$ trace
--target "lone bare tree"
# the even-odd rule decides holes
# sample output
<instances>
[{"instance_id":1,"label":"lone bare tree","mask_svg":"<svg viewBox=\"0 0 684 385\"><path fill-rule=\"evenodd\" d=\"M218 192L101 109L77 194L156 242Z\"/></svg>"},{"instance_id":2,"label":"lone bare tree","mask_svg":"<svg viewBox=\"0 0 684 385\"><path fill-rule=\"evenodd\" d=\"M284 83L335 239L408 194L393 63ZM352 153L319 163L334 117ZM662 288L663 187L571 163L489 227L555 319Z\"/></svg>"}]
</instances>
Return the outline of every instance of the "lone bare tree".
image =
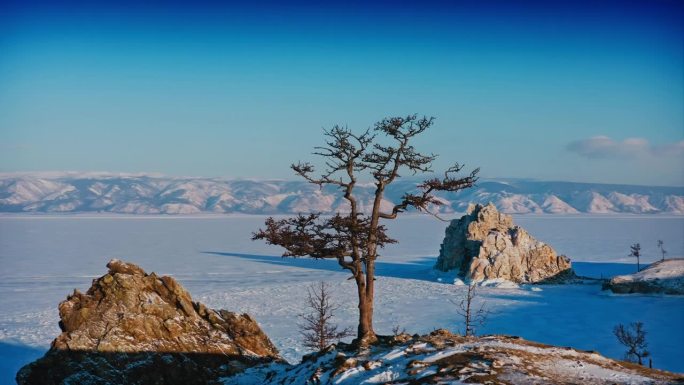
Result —
<instances>
[{"instance_id":1,"label":"lone bare tree","mask_svg":"<svg viewBox=\"0 0 684 385\"><path fill-rule=\"evenodd\" d=\"M665 256L667 252L664 248L664 243L662 240L658 240L657 243L659 250L660 248L661 254L662 256L661 261L664 261L665 260Z\"/></svg>"},{"instance_id":2,"label":"lone bare tree","mask_svg":"<svg viewBox=\"0 0 684 385\"><path fill-rule=\"evenodd\" d=\"M304 345L309 348L317 350L321 350L334 342L338 341L343 338L353 335L351 329L347 328L340 330L336 324L332 321L335 311L340 307L331 300L330 287L324 281L317 284L313 284L307 288L307 306L310 310L310 313L301 315L303 323L299 325L300 332L304 339Z\"/></svg>"},{"instance_id":3,"label":"lone bare tree","mask_svg":"<svg viewBox=\"0 0 684 385\"><path fill-rule=\"evenodd\" d=\"M640 270L640 264L639 259L642 254L641 253L641 247L639 243L637 243L630 246L630 252L629 256L638 258L637 259L637 272L641 271Z\"/></svg>"},{"instance_id":4,"label":"lone bare tree","mask_svg":"<svg viewBox=\"0 0 684 385\"><path fill-rule=\"evenodd\" d=\"M643 328L643 323L641 322L630 323L629 327L619 324L615 327L613 332L620 343L628 349L625 355L625 361L636 362L640 365L643 365L643 358L648 357L650 353L646 350L647 346L646 337L646 332Z\"/></svg>"},{"instance_id":5,"label":"lone bare tree","mask_svg":"<svg viewBox=\"0 0 684 385\"><path fill-rule=\"evenodd\" d=\"M474 336L476 331L476 327L484 325L489 314L489 312L484 301L477 301L478 296L476 284L471 282L468 287L464 296L458 301L451 300L457 307L457 313L463 317L464 329L464 336Z\"/></svg>"},{"instance_id":6,"label":"lone bare tree","mask_svg":"<svg viewBox=\"0 0 684 385\"><path fill-rule=\"evenodd\" d=\"M314 154L323 157L325 161L324 171L315 177L314 165L305 161L290 166L294 171L309 182L321 187L329 185L338 187L348 205L348 212L336 214L330 217L323 217L318 213L277 220L268 217L263 228L253 234L253 239L264 239L268 244L279 245L285 249L283 256L293 257L306 256L318 259L327 258L335 259L342 268L350 271L357 287L359 315L356 343L362 347L378 340L373 328L373 319L376 260L379 256L379 249L396 241L388 236L380 220L396 219L397 215L412 207L427 213L431 205L438 206L442 202L433 195L438 191L458 191L473 186L477 179L478 168L462 178L456 176L464 166L456 164L448 169L442 178L430 178L417 185L417 192L406 192L398 203L387 211L381 209L386 188L400 177L402 170L415 174L432 172L431 165L437 155L419 153L411 143L414 138L429 128L435 119L411 115L404 117L390 117L377 122L373 127L357 135L345 127L337 126L325 131L326 141L324 146L316 147ZM361 177L368 177L372 180L374 187L370 212L362 212L355 194L356 185Z\"/></svg>"}]
</instances>

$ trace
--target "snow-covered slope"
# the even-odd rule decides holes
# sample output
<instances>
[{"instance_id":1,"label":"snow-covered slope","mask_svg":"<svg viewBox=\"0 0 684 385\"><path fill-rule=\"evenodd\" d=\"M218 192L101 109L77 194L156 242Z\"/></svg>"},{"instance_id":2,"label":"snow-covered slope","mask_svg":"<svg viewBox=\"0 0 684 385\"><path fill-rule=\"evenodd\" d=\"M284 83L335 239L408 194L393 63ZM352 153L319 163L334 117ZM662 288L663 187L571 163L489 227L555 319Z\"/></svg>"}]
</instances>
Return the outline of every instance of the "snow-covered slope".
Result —
<instances>
[{"instance_id":1,"label":"snow-covered slope","mask_svg":"<svg viewBox=\"0 0 684 385\"><path fill-rule=\"evenodd\" d=\"M613 277L604 287L611 290L616 293L624 294L635 293L661 293L679 295L684 295L684 259L680 258L675 258L656 262L648 267L634 274L626 275L621 275Z\"/></svg>"},{"instance_id":2,"label":"snow-covered slope","mask_svg":"<svg viewBox=\"0 0 684 385\"><path fill-rule=\"evenodd\" d=\"M331 212L347 210L347 204L334 187L320 188L302 181L282 181L230 180L215 178L175 178L159 176L112 174L43 173L39 174L0 174L0 212L104 212L138 214L248 213L253 214L268 214L310 212ZM518 180L482 180L476 187L456 193L449 193L439 196L444 205L433 208L441 213L464 212L469 203L494 203L500 211L507 213L539 213L560 214L583 213L661 213L684 214L684 187L657 187ZM414 189L417 181L406 179L389 186L383 206L387 209L400 200L403 193ZM371 202L373 184L358 185L357 193L362 208L368 208Z\"/></svg>"},{"instance_id":3,"label":"snow-covered slope","mask_svg":"<svg viewBox=\"0 0 684 385\"><path fill-rule=\"evenodd\" d=\"M252 368L237 376L223 378L223 385L299 384L474 384L632 384L674 384L684 381L682 376L672 373L650 369L632 364L608 359L597 353L540 344L513 337L495 336L463 338L441 329L423 337L404 335L395 336L389 343L358 352L333 345L322 352L305 357L300 364L294 366L278 363Z\"/></svg>"}]
</instances>

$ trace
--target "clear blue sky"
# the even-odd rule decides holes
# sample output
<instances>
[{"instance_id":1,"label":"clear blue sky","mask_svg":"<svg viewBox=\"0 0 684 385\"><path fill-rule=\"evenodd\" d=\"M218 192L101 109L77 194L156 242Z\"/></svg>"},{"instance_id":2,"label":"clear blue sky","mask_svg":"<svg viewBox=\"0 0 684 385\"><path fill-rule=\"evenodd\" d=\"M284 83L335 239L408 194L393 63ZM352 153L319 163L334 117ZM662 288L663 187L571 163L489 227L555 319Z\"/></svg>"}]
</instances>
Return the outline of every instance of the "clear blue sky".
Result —
<instances>
[{"instance_id":1,"label":"clear blue sky","mask_svg":"<svg viewBox=\"0 0 684 385\"><path fill-rule=\"evenodd\" d=\"M310 159L311 147L322 143L322 128L338 123L361 130L385 116L418 113L437 117L435 127L416 142L419 149L442 155L435 165L438 170L454 160L481 168L484 176L684 186L684 3L679 1L591 1L514 2L484 1L449 3L344 3L280 5L266 2L217 6L203 2L132 5L94 5L89 2L3 2L0 6L0 172L60 170L135 172L157 172L173 175L273 178L294 178L287 165L293 161Z\"/></svg>"}]
</instances>

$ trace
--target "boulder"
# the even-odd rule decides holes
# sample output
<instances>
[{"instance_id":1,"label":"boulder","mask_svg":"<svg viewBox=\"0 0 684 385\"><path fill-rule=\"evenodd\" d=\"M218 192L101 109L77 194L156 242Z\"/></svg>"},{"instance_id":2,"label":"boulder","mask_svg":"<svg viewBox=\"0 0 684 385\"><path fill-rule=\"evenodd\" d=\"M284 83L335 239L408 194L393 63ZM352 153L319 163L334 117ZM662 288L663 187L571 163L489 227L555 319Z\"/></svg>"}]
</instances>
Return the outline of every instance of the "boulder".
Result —
<instances>
[{"instance_id":1,"label":"boulder","mask_svg":"<svg viewBox=\"0 0 684 385\"><path fill-rule=\"evenodd\" d=\"M76 290L58 305L62 333L52 342L51 348L44 357L22 368L17 375L17 384L99 384L103 383L150 384L212 384L220 377L234 374L256 364L281 360L277 350L255 321L248 314L238 314L222 310L213 310L198 302L193 302L189 293L171 277L148 274L137 265L112 259L107 265L109 272L96 280L85 294Z\"/></svg>"},{"instance_id":2,"label":"boulder","mask_svg":"<svg viewBox=\"0 0 684 385\"><path fill-rule=\"evenodd\" d=\"M497 211L496 207L491 203L486 206L478 204L469 206L466 214L459 219L452 221L446 230L445 236L435 268L442 271L458 270L460 276L473 281L496 279L503 279L518 283L535 283L560 281L574 276L569 259L562 255L558 256L552 247L535 239L521 227L514 225L512 217Z\"/></svg>"},{"instance_id":3,"label":"boulder","mask_svg":"<svg viewBox=\"0 0 684 385\"><path fill-rule=\"evenodd\" d=\"M642 293L643 294L654 294L658 293L676 295L684 295L684 259L680 258L675 258L656 262L644 269L634 274L615 276L608 282L604 284L603 289L608 289L615 293L622 294Z\"/></svg>"}]
</instances>

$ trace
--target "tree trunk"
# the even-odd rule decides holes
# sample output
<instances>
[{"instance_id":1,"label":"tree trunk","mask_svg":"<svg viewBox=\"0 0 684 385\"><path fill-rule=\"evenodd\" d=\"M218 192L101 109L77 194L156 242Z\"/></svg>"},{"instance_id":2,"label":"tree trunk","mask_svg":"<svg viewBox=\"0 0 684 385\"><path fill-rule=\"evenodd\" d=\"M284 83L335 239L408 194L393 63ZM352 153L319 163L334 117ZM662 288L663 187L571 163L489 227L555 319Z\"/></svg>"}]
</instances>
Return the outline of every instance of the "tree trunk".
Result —
<instances>
[{"instance_id":1,"label":"tree trunk","mask_svg":"<svg viewBox=\"0 0 684 385\"><path fill-rule=\"evenodd\" d=\"M374 343L377 341L377 337L373 329L374 298L375 267L374 259L370 259L366 265L366 298L365 321L368 326L367 332L364 338L366 343Z\"/></svg>"},{"instance_id":2,"label":"tree trunk","mask_svg":"<svg viewBox=\"0 0 684 385\"><path fill-rule=\"evenodd\" d=\"M357 284L359 295L359 322L357 342L359 346L367 346L376 342L378 339L373 329L373 318L375 267L375 259L377 255L377 230L379 222L379 217L380 205L383 196L384 186L382 183L378 183L376 189L372 212L364 263L366 273L365 277L361 277L361 285L357 279Z\"/></svg>"},{"instance_id":3,"label":"tree trunk","mask_svg":"<svg viewBox=\"0 0 684 385\"><path fill-rule=\"evenodd\" d=\"M355 343L359 346L367 346L377 341L377 337L373 329L373 297L372 293L373 289L373 282L371 277L374 275L368 274L372 271L367 271L367 275L360 274L360 277L357 277L357 285L359 300L359 319L357 337ZM368 290L370 286L370 296Z\"/></svg>"},{"instance_id":4,"label":"tree trunk","mask_svg":"<svg viewBox=\"0 0 684 385\"><path fill-rule=\"evenodd\" d=\"M472 335L471 326L471 308L470 310L471 302L471 290L472 286L470 286L468 291L466 301L467 301L466 305L465 318L465 336L467 337Z\"/></svg>"}]
</instances>

